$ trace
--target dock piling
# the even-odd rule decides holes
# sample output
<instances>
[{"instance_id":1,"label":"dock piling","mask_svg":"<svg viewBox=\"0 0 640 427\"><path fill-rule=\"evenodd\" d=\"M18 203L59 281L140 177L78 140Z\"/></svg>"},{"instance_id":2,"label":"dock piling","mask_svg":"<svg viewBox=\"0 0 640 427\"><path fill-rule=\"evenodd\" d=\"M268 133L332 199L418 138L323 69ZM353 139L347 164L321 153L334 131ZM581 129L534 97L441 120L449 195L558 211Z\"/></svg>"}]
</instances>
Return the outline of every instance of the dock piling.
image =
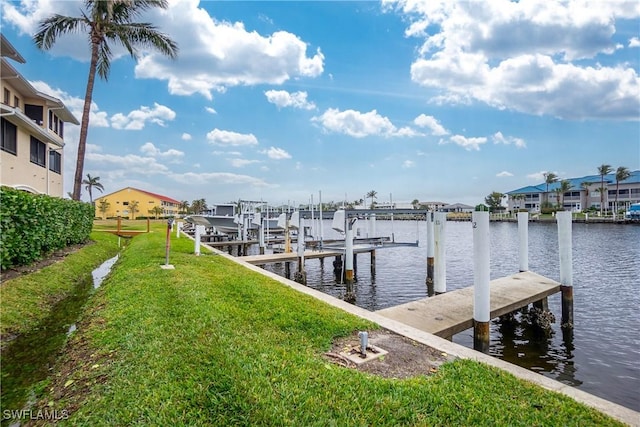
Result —
<instances>
[{"instance_id":1,"label":"dock piling","mask_svg":"<svg viewBox=\"0 0 640 427\"><path fill-rule=\"evenodd\" d=\"M197 257L198 255L199 257L200 253L201 235L205 233L205 227L202 225L196 225L195 228L195 232L194 243L195 245L194 252Z\"/></svg>"},{"instance_id":2,"label":"dock piling","mask_svg":"<svg viewBox=\"0 0 640 427\"><path fill-rule=\"evenodd\" d=\"M427 276L426 281L428 296L434 296L434 213L429 211L426 215L427 231Z\"/></svg>"},{"instance_id":3,"label":"dock piling","mask_svg":"<svg viewBox=\"0 0 640 427\"><path fill-rule=\"evenodd\" d=\"M490 277L489 212L483 211L477 211L472 213L473 241L474 263L474 304L473 308L474 316L474 349L487 354L489 350L490 332Z\"/></svg>"},{"instance_id":4,"label":"dock piling","mask_svg":"<svg viewBox=\"0 0 640 427\"><path fill-rule=\"evenodd\" d=\"M519 271L523 272L529 270L528 265L528 212L518 212L517 215L518 224L519 246Z\"/></svg>"},{"instance_id":5,"label":"dock piling","mask_svg":"<svg viewBox=\"0 0 640 427\"><path fill-rule=\"evenodd\" d=\"M572 264L572 223L570 211L559 211L556 216L558 228L559 257L560 263L560 279L562 299L562 316L561 327L566 328L573 329L573 287Z\"/></svg>"},{"instance_id":6,"label":"dock piling","mask_svg":"<svg viewBox=\"0 0 640 427\"><path fill-rule=\"evenodd\" d=\"M441 294L446 292L446 268L445 245L445 235L447 216L446 212L436 212L434 215L434 253L435 257L434 268L434 289L436 295Z\"/></svg>"},{"instance_id":7,"label":"dock piling","mask_svg":"<svg viewBox=\"0 0 640 427\"><path fill-rule=\"evenodd\" d=\"M180 236L182 229L184 225L184 223L180 221L181 222L177 222L176 233L176 237L179 238L180 238Z\"/></svg>"}]
</instances>

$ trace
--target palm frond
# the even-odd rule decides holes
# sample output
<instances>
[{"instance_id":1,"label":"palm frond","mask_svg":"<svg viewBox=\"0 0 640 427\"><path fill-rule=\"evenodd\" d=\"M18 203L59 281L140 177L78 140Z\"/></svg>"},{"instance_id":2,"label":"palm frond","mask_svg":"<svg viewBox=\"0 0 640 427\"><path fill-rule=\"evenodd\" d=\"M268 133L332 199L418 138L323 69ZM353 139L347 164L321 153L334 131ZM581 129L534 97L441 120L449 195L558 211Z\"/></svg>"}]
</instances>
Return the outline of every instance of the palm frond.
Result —
<instances>
[{"instance_id":1,"label":"palm frond","mask_svg":"<svg viewBox=\"0 0 640 427\"><path fill-rule=\"evenodd\" d=\"M60 35L68 33L75 33L88 24L85 18L71 17L56 14L40 22L37 33L33 36L33 40L38 48L45 50L50 49L55 43Z\"/></svg>"}]
</instances>

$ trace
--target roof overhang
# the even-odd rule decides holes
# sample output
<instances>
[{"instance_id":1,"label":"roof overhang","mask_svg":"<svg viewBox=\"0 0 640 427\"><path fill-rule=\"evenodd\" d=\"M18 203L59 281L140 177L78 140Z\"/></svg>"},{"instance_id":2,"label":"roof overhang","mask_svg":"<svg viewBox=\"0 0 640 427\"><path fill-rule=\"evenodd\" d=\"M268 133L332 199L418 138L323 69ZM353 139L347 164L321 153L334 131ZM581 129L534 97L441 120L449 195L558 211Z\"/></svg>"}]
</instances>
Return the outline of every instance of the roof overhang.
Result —
<instances>
[{"instance_id":1,"label":"roof overhang","mask_svg":"<svg viewBox=\"0 0 640 427\"><path fill-rule=\"evenodd\" d=\"M22 63L26 63L26 61L21 55L8 40L4 35L0 34L0 51L2 56L9 58L17 62Z\"/></svg>"},{"instance_id":2,"label":"roof overhang","mask_svg":"<svg viewBox=\"0 0 640 427\"><path fill-rule=\"evenodd\" d=\"M23 113L18 109L2 104L0 104L0 117L1 117L19 127L28 129L31 134L37 135L39 139L43 142L61 147L64 147L65 143L61 138L56 135L49 132L37 124L30 118Z\"/></svg>"},{"instance_id":3,"label":"roof overhang","mask_svg":"<svg viewBox=\"0 0 640 427\"><path fill-rule=\"evenodd\" d=\"M43 93L34 88L29 81L24 78L3 56L1 59L1 68L0 72L3 80L10 80L11 85L16 88L17 91L25 97L30 98L34 98L43 101L47 108L57 110L56 115L65 122L68 122L79 126L80 123L70 110L65 106L63 102L56 98Z\"/></svg>"}]
</instances>

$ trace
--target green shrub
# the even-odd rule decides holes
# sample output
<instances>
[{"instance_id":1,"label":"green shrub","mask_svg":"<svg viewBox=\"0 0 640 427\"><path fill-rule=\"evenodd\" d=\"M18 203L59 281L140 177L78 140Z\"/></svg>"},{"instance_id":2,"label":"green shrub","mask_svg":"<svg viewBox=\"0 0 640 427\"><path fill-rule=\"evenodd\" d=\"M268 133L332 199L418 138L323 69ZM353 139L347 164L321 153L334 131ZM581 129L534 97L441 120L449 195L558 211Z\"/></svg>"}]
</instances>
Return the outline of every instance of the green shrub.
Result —
<instances>
[{"instance_id":1,"label":"green shrub","mask_svg":"<svg viewBox=\"0 0 640 427\"><path fill-rule=\"evenodd\" d=\"M87 241L92 228L94 212L91 204L43 195L37 195L7 187L0 187L0 232L2 236L0 243L0 265L3 270L13 266L25 265L39 259L44 255L67 246Z\"/></svg>"}]
</instances>

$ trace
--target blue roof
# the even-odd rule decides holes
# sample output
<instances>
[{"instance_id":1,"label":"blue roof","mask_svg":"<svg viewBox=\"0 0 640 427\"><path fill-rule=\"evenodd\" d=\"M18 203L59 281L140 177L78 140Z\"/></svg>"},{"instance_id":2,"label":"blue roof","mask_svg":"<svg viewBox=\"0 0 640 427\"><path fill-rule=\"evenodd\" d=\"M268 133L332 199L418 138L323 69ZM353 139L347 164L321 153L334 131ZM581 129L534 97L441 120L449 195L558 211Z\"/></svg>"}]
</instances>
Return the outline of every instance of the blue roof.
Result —
<instances>
[{"instance_id":1,"label":"blue roof","mask_svg":"<svg viewBox=\"0 0 640 427\"><path fill-rule=\"evenodd\" d=\"M600 183L602 178L600 175L590 175L582 177L566 179L571 184L570 190L582 190L581 186L583 182L589 182L593 184ZM547 191L546 183L543 183L532 186L523 187L518 189L507 192L506 194L516 194L539 193ZM620 184L631 184L640 183L640 170L631 171L631 176L627 179L623 181L620 181ZM616 180L615 173L604 175L604 180L605 184L615 184ZM548 191L551 192L560 187L561 178L556 182L549 184Z\"/></svg>"}]
</instances>

